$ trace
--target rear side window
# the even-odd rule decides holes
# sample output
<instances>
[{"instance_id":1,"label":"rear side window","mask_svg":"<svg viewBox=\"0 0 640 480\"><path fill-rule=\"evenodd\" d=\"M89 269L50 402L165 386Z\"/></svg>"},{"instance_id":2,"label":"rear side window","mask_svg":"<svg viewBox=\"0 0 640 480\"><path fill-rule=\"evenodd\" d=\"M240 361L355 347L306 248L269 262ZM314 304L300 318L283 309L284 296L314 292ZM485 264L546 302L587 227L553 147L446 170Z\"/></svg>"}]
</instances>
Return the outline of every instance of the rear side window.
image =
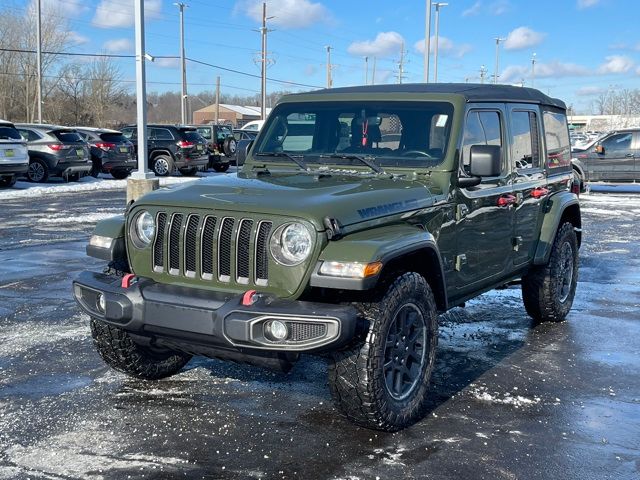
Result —
<instances>
[{"instance_id":1,"label":"rear side window","mask_svg":"<svg viewBox=\"0 0 640 480\"><path fill-rule=\"evenodd\" d=\"M119 133L103 133L99 135L102 140L106 142L119 143L123 142L127 142L128 140L123 134Z\"/></svg>"},{"instance_id":2,"label":"rear side window","mask_svg":"<svg viewBox=\"0 0 640 480\"><path fill-rule=\"evenodd\" d=\"M512 149L512 161L516 169L540 168L540 153L538 127L536 113L532 111L515 111L511 113L512 140L513 144Z\"/></svg>"},{"instance_id":3,"label":"rear side window","mask_svg":"<svg viewBox=\"0 0 640 480\"><path fill-rule=\"evenodd\" d=\"M0 140L15 140L22 141L22 138L20 134L15 128L3 126L0 126Z\"/></svg>"},{"instance_id":4,"label":"rear side window","mask_svg":"<svg viewBox=\"0 0 640 480\"><path fill-rule=\"evenodd\" d=\"M128 129L123 129L122 132L123 136L128 139L135 138L136 138L137 134L137 131L138 130L126 128Z\"/></svg>"},{"instance_id":5,"label":"rear side window","mask_svg":"<svg viewBox=\"0 0 640 480\"><path fill-rule=\"evenodd\" d=\"M26 130L20 129L19 132L21 136L24 140L30 141L34 141L39 140L42 138L32 130Z\"/></svg>"},{"instance_id":6,"label":"rear side window","mask_svg":"<svg viewBox=\"0 0 640 480\"><path fill-rule=\"evenodd\" d=\"M211 129L207 127L205 128L199 128L198 127L197 132L201 135L206 139L211 139Z\"/></svg>"},{"instance_id":7,"label":"rear side window","mask_svg":"<svg viewBox=\"0 0 640 480\"><path fill-rule=\"evenodd\" d=\"M218 141L220 141L226 139L227 137L232 135L232 130L226 127L218 127L217 132L217 137Z\"/></svg>"},{"instance_id":8,"label":"rear side window","mask_svg":"<svg viewBox=\"0 0 640 480\"><path fill-rule=\"evenodd\" d=\"M172 134L168 129L160 128L154 128L152 129L151 130L151 138L157 140L173 140L174 138Z\"/></svg>"},{"instance_id":9,"label":"rear side window","mask_svg":"<svg viewBox=\"0 0 640 480\"><path fill-rule=\"evenodd\" d=\"M560 113L545 111L543 117L547 150L547 164L550 169L569 166L571 161L571 150L567 124L565 113Z\"/></svg>"},{"instance_id":10,"label":"rear side window","mask_svg":"<svg viewBox=\"0 0 640 480\"><path fill-rule=\"evenodd\" d=\"M610 137L602 141L601 144L605 149L605 153L608 151L612 151L627 150L631 148L632 137L632 133L622 133L610 136Z\"/></svg>"},{"instance_id":11,"label":"rear side window","mask_svg":"<svg viewBox=\"0 0 640 480\"><path fill-rule=\"evenodd\" d=\"M66 131L55 131L50 133L60 141L66 143L76 143L84 141L80 134L76 132Z\"/></svg>"},{"instance_id":12,"label":"rear side window","mask_svg":"<svg viewBox=\"0 0 640 480\"><path fill-rule=\"evenodd\" d=\"M184 139L188 141L194 142L198 142L202 141L202 136L197 132L193 130L187 130L181 132Z\"/></svg>"},{"instance_id":13,"label":"rear side window","mask_svg":"<svg viewBox=\"0 0 640 480\"><path fill-rule=\"evenodd\" d=\"M495 145L502 146L502 138L500 120L500 114L496 111L480 111L479 110L469 112L464 132L462 149L463 155L463 164L466 170L469 166L471 145Z\"/></svg>"}]
</instances>

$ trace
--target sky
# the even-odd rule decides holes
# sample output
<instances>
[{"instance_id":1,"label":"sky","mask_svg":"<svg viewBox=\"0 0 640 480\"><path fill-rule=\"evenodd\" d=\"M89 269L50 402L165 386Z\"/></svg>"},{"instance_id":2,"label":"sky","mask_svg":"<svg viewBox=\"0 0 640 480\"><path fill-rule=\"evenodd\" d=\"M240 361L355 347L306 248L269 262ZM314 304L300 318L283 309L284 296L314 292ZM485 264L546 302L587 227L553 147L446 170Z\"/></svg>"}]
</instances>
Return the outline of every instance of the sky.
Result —
<instances>
[{"instance_id":1,"label":"sky","mask_svg":"<svg viewBox=\"0 0 640 480\"><path fill-rule=\"evenodd\" d=\"M501 38L498 70L500 83L522 83L564 100L579 112L590 113L596 96L611 90L640 87L640 2L636 0L451 0L440 9L438 82L479 82L481 66L485 66L487 82L491 82L495 69L496 36ZM268 29L269 78L267 89L300 91L326 86L326 47L331 46L333 86L360 85L372 81L375 56L375 83L398 82L398 63L404 46L404 82L422 82L426 0L267 0ZM187 57L250 75L227 71L191 62L186 65L190 93L214 89L216 76L220 75L223 93L246 95L260 93L259 59L262 0L182 0L188 5L185 9L185 47ZM42 0L46 15L68 21L73 52L134 54L133 0ZM155 57L179 55L179 9L171 0L145 0L146 51ZM153 63L147 62L148 91L180 90L179 60L157 57ZM116 59L124 78L134 89L135 63L132 58ZM24 12L34 0L0 0L0 4ZM433 82L434 60L431 56L431 78ZM532 76L532 59L535 53L535 72Z\"/></svg>"}]
</instances>

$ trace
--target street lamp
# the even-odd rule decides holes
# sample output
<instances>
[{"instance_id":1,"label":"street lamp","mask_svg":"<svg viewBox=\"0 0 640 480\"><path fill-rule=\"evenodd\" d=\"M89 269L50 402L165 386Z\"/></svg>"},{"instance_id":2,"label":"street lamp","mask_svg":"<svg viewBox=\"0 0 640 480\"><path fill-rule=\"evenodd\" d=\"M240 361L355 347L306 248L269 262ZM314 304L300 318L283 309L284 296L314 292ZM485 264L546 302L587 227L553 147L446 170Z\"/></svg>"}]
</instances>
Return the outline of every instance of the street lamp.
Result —
<instances>
[{"instance_id":1,"label":"street lamp","mask_svg":"<svg viewBox=\"0 0 640 480\"><path fill-rule=\"evenodd\" d=\"M426 10L425 29L424 52L424 82L429 84L429 71L430 49L431 22L432 0L426 0Z\"/></svg>"},{"instance_id":2,"label":"street lamp","mask_svg":"<svg viewBox=\"0 0 640 480\"><path fill-rule=\"evenodd\" d=\"M179 7L180 15L180 55L182 76L181 113L181 123L186 124L187 110L186 100L187 96L186 73L185 47L184 42L184 8L188 6L184 3L180 2L178 3L174 3L174 5Z\"/></svg>"},{"instance_id":3,"label":"street lamp","mask_svg":"<svg viewBox=\"0 0 640 480\"><path fill-rule=\"evenodd\" d=\"M439 26L440 8L448 5L448 3L438 2L434 4L436 10L435 27L435 35L434 58L434 83L437 83L438 79L438 56L439 34Z\"/></svg>"},{"instance_id":4,"label":"street lamp","mask_svg":"<svg viewBox=\"0 0 640 480\"><path fill-rule=\"evenodd\" d=\"M537 53L533 53L531 61L531 85L532 89L534 87L535 75L536 54Z\"/></svg>"},{"instance_id":5,"label":"street lamp","mask_svg":"<svg viewBox=\"0 0 640 480\"><path fill-rule=\"evenodd\" d=\"M499 47L500 43L505 41L505 38L495 37L496 45L495 63L494 80L493 84L497 84L499 73L498 75L499 65Z\"/></svg>"}]
</instances>

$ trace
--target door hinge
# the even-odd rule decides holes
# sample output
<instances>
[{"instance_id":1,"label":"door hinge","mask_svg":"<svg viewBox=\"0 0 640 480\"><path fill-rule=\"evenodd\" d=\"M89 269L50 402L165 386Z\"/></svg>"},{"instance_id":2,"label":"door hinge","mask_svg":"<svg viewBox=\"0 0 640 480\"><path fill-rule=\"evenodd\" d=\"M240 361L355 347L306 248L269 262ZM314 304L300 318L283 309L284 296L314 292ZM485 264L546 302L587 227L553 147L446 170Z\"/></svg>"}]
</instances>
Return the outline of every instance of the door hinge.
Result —
<instances>
[{"instance_id":1,"label":"door hinge","mask_svg":"<svg viewBox=\"0 0 640 480\"><path fill-rule=\"evenodd\" d=\"M459 221L463 219L467 215L469 211L468 207L464 204L458 204L456 207L456 221Z\"/></svg>"},{"instance_id":2,"label":"door hinge","mask_svg":"<svg viewBox=\"0 0 640 480\"><path fill-rule=\"evenodd\" d=\"M465 254L461 254L456 256L455 266L455 270L457 271L461 271L463 266L467 263L467 258Z\"/></svg>"}]
</instances>

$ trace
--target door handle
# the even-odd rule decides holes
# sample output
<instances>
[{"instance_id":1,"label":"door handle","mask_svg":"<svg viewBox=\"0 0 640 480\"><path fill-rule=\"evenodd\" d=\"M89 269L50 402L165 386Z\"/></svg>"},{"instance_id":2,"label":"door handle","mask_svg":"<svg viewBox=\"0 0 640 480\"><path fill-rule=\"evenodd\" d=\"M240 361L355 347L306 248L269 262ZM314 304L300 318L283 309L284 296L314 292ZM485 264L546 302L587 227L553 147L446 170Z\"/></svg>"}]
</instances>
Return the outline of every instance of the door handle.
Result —
<instances>
[{"instance_id":1,"label":"door handle","mask_svg":"<svg viewBox=\"0 0 640 480\"><path fill-rule=\"evenodd\" d=\"M497 206L502 207L509 206L513 205L517 203L517 197L513 195L506 195L499 197L497 201Z\"/></svg>"},{"instance_id":2,"label":"door handle","mask_svg":"<svg viewBox=\"0 0 640 480\"><path fill-rule=\"evenodd\" d=\"M548 189L543 187L539 187L532 190L531 195L533 198L537 199L541 198L545 196L549 193Z\"/></svg>"}]
</instances>

